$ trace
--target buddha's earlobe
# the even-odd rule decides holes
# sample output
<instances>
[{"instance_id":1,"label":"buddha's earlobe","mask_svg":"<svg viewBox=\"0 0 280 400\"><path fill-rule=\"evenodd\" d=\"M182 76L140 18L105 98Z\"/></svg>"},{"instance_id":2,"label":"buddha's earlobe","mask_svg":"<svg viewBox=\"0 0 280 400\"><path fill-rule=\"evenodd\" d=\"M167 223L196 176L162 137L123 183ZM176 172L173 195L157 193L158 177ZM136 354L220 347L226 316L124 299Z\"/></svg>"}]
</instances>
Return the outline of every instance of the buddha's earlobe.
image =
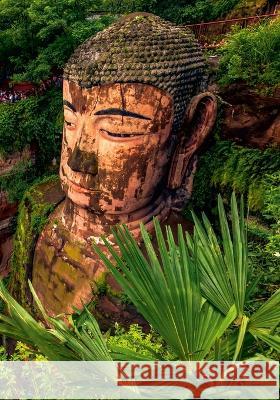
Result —
<instances>
[{"instance_id":1,"label":"buddha's earlobe","mask_svg":"<svg viewBox=\"0 0 280 400\"><path fill-rule=\"evenodd\" d=\"M186 111L184 123L179 136L179 142L175 151L172 162L168 182L168 188L173 189L178 189L183 187L185 178L192 158L207 137L210 133L215 123L217 114L217 98L210 92L204 92L192 98Z\"/></svg>"}]
</instances>

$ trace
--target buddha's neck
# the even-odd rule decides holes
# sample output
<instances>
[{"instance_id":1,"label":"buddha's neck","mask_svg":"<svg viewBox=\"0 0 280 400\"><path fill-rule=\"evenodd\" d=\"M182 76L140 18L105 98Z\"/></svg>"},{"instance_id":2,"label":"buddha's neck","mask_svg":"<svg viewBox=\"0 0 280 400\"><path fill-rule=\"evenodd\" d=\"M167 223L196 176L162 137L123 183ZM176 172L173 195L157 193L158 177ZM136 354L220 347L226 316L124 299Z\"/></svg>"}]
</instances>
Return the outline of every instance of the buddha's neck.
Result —
<instances>
[{"instance_id":1,"label":"buddha's neck","mask_svg":"<svg viewBox=\"0 0 280 400\"><path fill-rule=\"evenodd\" d=\"M161 221L165 220L168 216L170 212L170 198L165 192L150 204L142 208L126 214L99 214L87 209L78 206L67 198L65 201L62 213L62 222L65 228L73 234L81 239L87 240L91 236L96 238L102 235L109 235L113 226L117 224L126 224L135 237L138 238L140 234L139 223L143 223L148 231L152 231L153 225L153 218L156 217Z\"/></svg>"}]
</instances>

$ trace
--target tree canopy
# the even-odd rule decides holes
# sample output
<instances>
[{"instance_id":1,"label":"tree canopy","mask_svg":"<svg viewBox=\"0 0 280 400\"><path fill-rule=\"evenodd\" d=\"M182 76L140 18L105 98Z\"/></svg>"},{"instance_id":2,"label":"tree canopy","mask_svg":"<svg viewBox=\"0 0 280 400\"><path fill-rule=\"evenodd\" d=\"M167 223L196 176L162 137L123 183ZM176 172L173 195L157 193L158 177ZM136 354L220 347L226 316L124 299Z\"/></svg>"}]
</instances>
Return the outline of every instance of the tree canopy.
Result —
<instances>
[{"instance_id":1,"label":"tree canopy","mask_svg":"<svg viewBox=\"0 0 280 400\"><path fill-rule=\"evenodd\" d=\"M0 0L0 60L11 74L14 81L20 81L27 80L37 82L50 76L53 70L62 67L74 48L90 36L107 26L111 21L112 17L102 17L98 19L90 18L91 13L98 7L98 3L90 0L12 0Z\"/></svg>"},{"instance_id":2,"label":"tree canopy","mask_svg":"<svg viewBox=\"0 0 280 400\"><path fill-rule=\"evenodd\" d=\"M46 79L55 71L62 68L67 59L76 47L90 36L103 29L119 15L137 11L151 12L177 23L192 23L211 20L223 16L237 4L240 0L179 0L175 3L170 0L56 0L0 0L0 64L5 70L2 75L7 74L11 76L13 81L17 82L26 80L36 82Z\"/></svg>"}]
</instances>

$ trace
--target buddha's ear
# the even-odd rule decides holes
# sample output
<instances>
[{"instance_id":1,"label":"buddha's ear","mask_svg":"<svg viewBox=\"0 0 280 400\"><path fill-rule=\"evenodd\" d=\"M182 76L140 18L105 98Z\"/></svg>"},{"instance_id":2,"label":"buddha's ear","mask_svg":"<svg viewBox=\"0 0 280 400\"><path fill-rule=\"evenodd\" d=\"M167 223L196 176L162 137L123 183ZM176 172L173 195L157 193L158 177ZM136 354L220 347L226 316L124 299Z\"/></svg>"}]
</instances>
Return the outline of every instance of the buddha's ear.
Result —
<instances>
[{"instance_id":1,"label":"buddha's ear","mask_svg":"<svg viewBox=\"0 0 280 400\"><path fill-rule=\"evenodd\" d=\"M210 92L204 92L192 98L187 108L184 121L183 126L179 135L179 142L175 151L172 162L168 182L168 187L171 189L176 189L182 186L191 158L197 151L211 131L215 123L217 114L217 98Z\"/></svg>"}]
</instances>

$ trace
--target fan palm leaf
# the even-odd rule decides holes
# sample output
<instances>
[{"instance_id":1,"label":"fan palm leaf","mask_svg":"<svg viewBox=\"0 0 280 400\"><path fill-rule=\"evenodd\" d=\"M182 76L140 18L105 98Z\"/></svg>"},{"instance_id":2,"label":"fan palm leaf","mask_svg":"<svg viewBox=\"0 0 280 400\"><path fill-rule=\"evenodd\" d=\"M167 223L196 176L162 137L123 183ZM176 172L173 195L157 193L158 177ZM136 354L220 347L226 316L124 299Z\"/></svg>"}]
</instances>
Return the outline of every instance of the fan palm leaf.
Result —
<instances>
[{"instance_id":1,"label":"fan palm leaf","mask_svg":"<svg viewBox=\"0 0 280 400\"><path fill-rule=\"evenodd\" d=\"M181 226L178 227L178 245L176 245L170 226L166 228L166 240L158 222L155 218L154 222L157 244L155 250L148 233L143 225L141 225L141 232L145 248L146 257L125 225L114 229L113 234L120 253L103 237L104 242L114 263L94 244L95 250L142 315L165 340L181 360L203 359L207 355L217 339L221 336L235 317L236 313L235 307L230 308L226 316L224 316L201 296L196 256L191 258Z\"/></svg>"},{"instance_id":2,"label":"fan palm leaf","mask_svg":"<svg viewBox=\"0 0 280 400\"><path fill-rule=\"evenodd\" d=\"M203 214L202 223L193 212L193 217L195 225L194 239L187 232L186 234L188 245L194 255L194 240L197 240L197 254L201 283L202 295L212 304L224 314L226 315L231 307L235 305L238 317L241 322L244 311L244 306L247 288L248 262L248 254L247 241L244 217L244 210L243 199L241 199L240 214L238 210L235 194L233 193L231 199L231 229L228 223L222 199L220 194L218 198L218 210L221 235L221 244L210 223L205 214Z\"/></svg>"},{"instance_id":3,"label":"fan palm leaf","mask_svg":"<svg viewBox=\"0 0 280 400\"><path fill-rule=\"evenodd\" d=\"M0 315L0 333L35 347L50 360L56 361L77 360L97 361L98 360L112 360L97 323L91 313L85 307L84 312L86 315L85 321L81 326L73 324L72 317L69 318L69 326L61 320L47 316L47 315L40 301L34 291L30 283L30 287L36 303L41 312L46 322L51 328L47 329L44 325L37 321L20 305L13 299L4 286L3 282L0 280L0 296L7 306L8 316Z\"/></svg>"},{"instance_id":4,"label":"fan palm leaf","mask_svg":"<svg viewBox=\"0 0 280 400\"><path fill-rule=\"evenodd\" d=\"M251 316L248 327L249 332L255 337L263 341L275 349L280 353L280 339L279 335L273 334L280 322L280 288Z\"/></svg>"}]
</instances>

